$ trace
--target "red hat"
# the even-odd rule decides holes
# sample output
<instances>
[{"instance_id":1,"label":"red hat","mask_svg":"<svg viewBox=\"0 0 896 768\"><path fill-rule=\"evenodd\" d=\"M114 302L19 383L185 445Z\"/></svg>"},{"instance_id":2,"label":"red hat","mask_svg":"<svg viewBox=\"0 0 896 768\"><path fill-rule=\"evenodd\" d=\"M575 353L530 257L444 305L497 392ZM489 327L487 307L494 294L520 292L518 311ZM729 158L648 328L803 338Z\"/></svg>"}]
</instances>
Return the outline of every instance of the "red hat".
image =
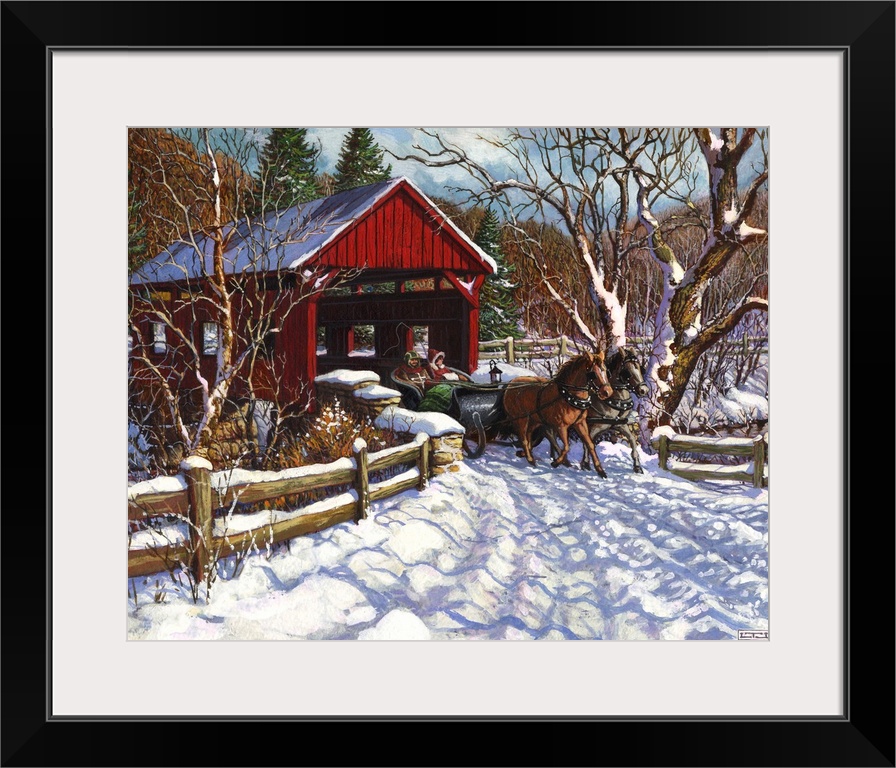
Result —
<instances>
[{"instance_id":1,"label":"red hat","mask_svg":"<svg viewBox=\"0 0 896 768\"><path fill-rule=\"evenodd\" d=\"M435 365L439 358L444 358L444 353L438 350L433 348L429 348L428 353L428 360L431 365Z\"/></svg>"}]
</instances>

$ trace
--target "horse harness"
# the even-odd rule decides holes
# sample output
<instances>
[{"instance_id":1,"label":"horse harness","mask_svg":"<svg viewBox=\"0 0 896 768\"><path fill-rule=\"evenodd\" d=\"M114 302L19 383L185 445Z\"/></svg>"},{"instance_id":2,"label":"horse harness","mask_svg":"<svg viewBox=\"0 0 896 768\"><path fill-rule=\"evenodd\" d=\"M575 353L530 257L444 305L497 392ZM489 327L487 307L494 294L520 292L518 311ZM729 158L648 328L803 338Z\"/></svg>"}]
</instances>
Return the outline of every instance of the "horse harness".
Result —
<instances>
[{"instance_id":1,"label":"horse harness","mask_svg":"<svg viewBox=\"0 0 896 768\"><path fill-rule=\"evenodd\" d=\"M572 407L577 410L586 411L591 405L591 394L600 388L596 386L594 381L588 381L585 386L577 385L571 385L565 382L550 381L545 384L540 386L536 398L536 408L530 415L541 412L544 407L553 403L560 399L564 400ZM545 390L550 383L556 384L561 395L553 399L547 403L542 403L541 400ZM581 390L586 389L589 393L588 397L584 398L579 397L573 393ZM534 381L531 385L535 385Z\"/></svg>"},{"instance_id":2,"label":"horse harness","mask_svg":"<svg viewBox=\"0 0 896 768\"><path fill-rule=\"evenodd\" d=\"M625 398L613 398L600 402L604 405L618 412L618 416L614 418L586 417L589 423L606 424L608 428L614 426L619 426L628 423L628 419L634 407L633 401L630 394Z\"/></svg>"}]
</instances>

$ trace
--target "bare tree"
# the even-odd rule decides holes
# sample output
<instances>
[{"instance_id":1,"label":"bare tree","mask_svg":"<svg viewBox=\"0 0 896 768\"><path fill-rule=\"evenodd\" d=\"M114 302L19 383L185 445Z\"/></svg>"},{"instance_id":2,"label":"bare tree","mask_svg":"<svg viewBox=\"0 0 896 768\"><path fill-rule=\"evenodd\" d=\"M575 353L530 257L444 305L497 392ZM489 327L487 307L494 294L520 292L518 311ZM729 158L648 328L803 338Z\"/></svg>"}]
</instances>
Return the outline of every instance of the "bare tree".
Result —
<instances>
[{"instance_id":1,"label":"bare tree","mask_svg":"<svg viewBox=\"0 0 896 768\"><path fill-rule=\"evenodd\" d=\"M717 293L714 314L705 321L705 301L714 295L710 287L735 256L766 234L748 223L759 191L768 177L764 164L745 191L738 185L738 166L756 136L756 129L723 129L718 136L709 129L625 128L514 129L502 140L480 136L476 138L503 151L511 164L502 176L472 157L469 149L447 141L434 130L420 130L435 146L414 145L415 154L394 157L434 167L459 166L473 178L474 186L452 188L474 201L497 201L516 232L520 246L532 265L538 280L584 340L611 350L626 345L627 297L637 294L647 305L656 304L649 371L657 422L669 424L699 357L732 330L749 311L767 309L767 299L748 293L735 303ZM545 249L528 222L533 215L562 230L567 237L569 258L557 263L557 249ZM645 249L663 276L657 295L651 295L652 279L636 256ZM695 164L701 153L708 169L708 214L700 211L701 176ZM679 205L684 213L662 215L657 209ZM591 307L584 307L579 300L584 285ZM670 243L682 244L691 254L677 252Z\"/></svg>"},{"instance_id":2,"label":"bare tree","mask_svg":"<svg viewBox=\"0 0 896 768\"><path fill-rule=\"evenodd\" d=\"M280 392L282 355L276 355L276 340L295 308L342 277L333 270L295 263L290 250L322 231L331 221L314 217L295 207L279 210L256 194L258 182L244 170L257 158L258 146L252 133L239 130L217 131L214 137L208 129L183 133L177 142L163 131L143 134L138 167L159 203L142 207L143 213L156 219L161 231L178 233L161 253L135 271L130 280L131 392L138 401L160 407L165 427L163 442L180 445L180 455L209 455L232 392L236 391L250 402L241 417L251 419L259 385L265 393ZM305 394L300 386L287 400Z\"/></svg>"},{"instance_id":3,"label":"bare tree","mask_svg":"<svg viewBox=\"0 0 896 768\"><path fill-rule=\"evenodd\" d=\"M456 165L466 170L477 183L476 188L454 189L479 202L496 201L518 234L520 247L531 260L547 292L567 313L579 334L596 346L605 338L610 347L625 345L625 307L616 294L620 266L633 247L630 230L626 223L629 168L614 165L612 152L597 141L595 128L516 129L505 139L477 138L504 151L512 164L513 175L498 178L483 164L473 159L466 149L445 141L436 131L422 130L439 145L434 152L416 143L413 148L420 154L396 158L416 161L432 167ZM533 215L562 227L568 236L578 274L562 274L544 255L544 250L522 223ZM583 280L598 315L598 327L594 327L583 314L569 286ZM616 194L611 197L604 192L606 183L613 183ZM602 236L604 232L611 233L608 247Z\"/></svg>"},{"instance_id":4,"label":"bare tree","mask_svg":"<svg viewBox=\"0 0 896 768\"><path fill-rule=\"evenodd\" d=\"M649 375L659 412L658 423L668 424L681 401L689 380L701 356L735 329L748 312L768 310L768 299L753 294L760 274L738 301L717 302L712 315L705 315L706 303L713 281L721 275L736 254L747 252L751 245L766 238L766 231L750 224L759 192L768 179L767 160L763 145L763 163L744 190L739 184L738 167L757 135L756 129L722 128L718 134L708 128L696 128L691 132L706 162L708 174L708 218L702 216L694 200L694 184L690 185L683 194L667 187L666 181L644 168L621 130L619 142L606 138L623 163L634 168L638 219L647 232L647 247L663 274L663 292L657 311ZM684 202L692 213L688 225L698 227L702 242L697 260L687 268L667 237L668 224L664 228L654 211L655 202L661 195ZM657 143L655 151L673 158L673 162L687 165L684 131L677 131L677 137Z\"/></svg>"}]
</instances>

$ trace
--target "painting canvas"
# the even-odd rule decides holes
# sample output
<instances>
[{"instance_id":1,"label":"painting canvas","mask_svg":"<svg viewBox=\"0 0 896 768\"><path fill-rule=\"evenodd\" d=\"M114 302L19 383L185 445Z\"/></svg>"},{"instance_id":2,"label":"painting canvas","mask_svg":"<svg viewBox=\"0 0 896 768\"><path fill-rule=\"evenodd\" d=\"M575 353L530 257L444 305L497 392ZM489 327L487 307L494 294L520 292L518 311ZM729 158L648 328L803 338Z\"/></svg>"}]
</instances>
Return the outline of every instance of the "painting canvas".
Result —
<instances>
[{"instance_id":1,"label":"painting canvas","mask_svg":"<svg viewBox=\"0 0 896 768\"><path fill-rule=\"evenodd\" d=\"M768 131L761 127L223 128L128 128L128 640L766 640L769 628Z\"/></svg>"}]
</instances>

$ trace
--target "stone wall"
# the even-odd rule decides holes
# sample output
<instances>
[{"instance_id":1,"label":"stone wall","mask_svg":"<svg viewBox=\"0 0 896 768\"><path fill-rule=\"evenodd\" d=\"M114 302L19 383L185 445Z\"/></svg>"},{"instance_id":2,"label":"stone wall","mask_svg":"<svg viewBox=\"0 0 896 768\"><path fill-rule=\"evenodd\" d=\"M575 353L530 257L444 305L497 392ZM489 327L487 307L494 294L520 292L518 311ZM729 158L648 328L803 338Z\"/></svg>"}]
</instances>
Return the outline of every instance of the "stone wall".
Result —
<instances>
[{"instance_id":1,"label":"stone wall","mask_svg":"<svg viewBox=\"0 0 896 768\"><path fill-rule=\"evenodd\" d=\"M208 447L197 449L196 455L208 460L216 471L232 467L255 455L259 442L258 428L254 419L249 417L249 405L245 404L238 409L222 415L212 432ZM146 435L155 463L169 474L177 473L180 463L187 455L187 448L180 433L169 424L158 427L149 426Z\"/></svg>"},{"instance_id":2,"label":"stone wall","mask_svg":"<svg viewBox=\"0 0 896 768\"><path fill-rule=\"evenodd\" d=\"M373 372L339 370L317 377L315 381L318 402L324 403L337 399L345 409L368 416L375 421L379 416L393 415L382 420L381 426L397 431L422 432L431 435L431 465L433 474L459 470L459 463L464 460L463 447L463 432L445 432L441 429L431 431L428 426L421 428L421 423L431 421L426 414L417 414L400 408L401 395L398 391L381 386L379 376ZM461 429L460 425L442 414L429 415L443 419ZM382 413L388 407L387 414Z\"/></svg>"},{"instance_id":3,"label":"stone wall","mask_svg":"<svg viewBox=\"0 0 896 768\"><path fill-rule=\"evenodd\" d=\"M197 454L209 460L215 470L233 466L247 457L254 456L257 450L259 436L255 419L249 417L249 408L248 404L241 408L238 412L220 420L213 431L213 436L208 449L204 451L200 449Z\"/></svg>"},{"instance_id":4,"label":"stone wall","mask_svg":"<svg viewBox=\"0 0 896 768\"><path fill-rule=\"evenodd\" d=\"M433 474L439 474L449 471L458 471L460 468L459 464L464 458L462 447L463 436L459 434L449 434L431 438L431 461Z\"/></svg>"},{"instance_id":5,"label":"stone wall","mask_svg":"<svg viewBox=\"0 0 896 768\"><path fill-rule=\"evenodd\" d=\"M336 381L338 371L315 378L315 384L318 402L325 403L336 399L347 410L375 419L388 406L401 404L401 393L379 385L379 375L372 372L352 372L354 381Z\"/></svg>"}]
</instances>

